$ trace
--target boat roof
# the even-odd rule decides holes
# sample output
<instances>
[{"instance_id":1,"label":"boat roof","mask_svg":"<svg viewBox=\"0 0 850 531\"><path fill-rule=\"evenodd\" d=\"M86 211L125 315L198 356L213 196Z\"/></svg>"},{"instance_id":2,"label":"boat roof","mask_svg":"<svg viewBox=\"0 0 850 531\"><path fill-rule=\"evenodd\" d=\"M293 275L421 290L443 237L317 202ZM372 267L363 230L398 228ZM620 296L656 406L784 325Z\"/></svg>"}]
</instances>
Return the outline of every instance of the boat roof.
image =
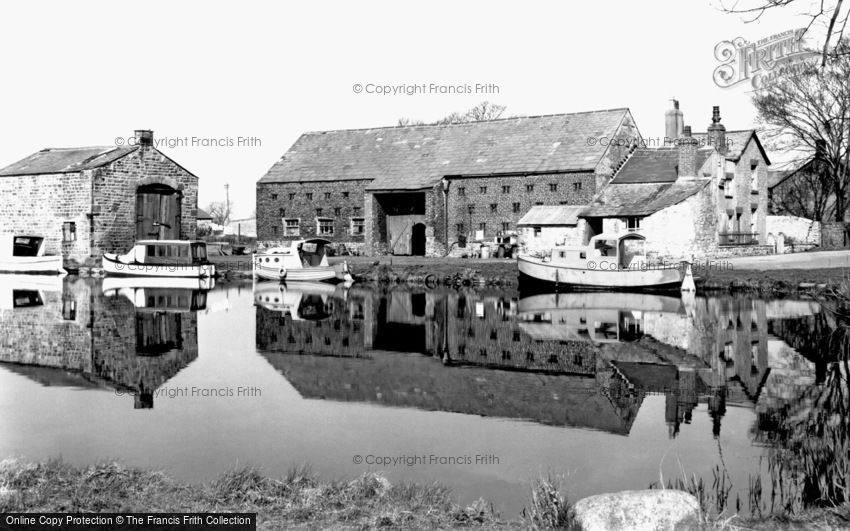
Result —
<instances>
[{"instance_id":1,"label":"boat roof","mask_svg":"<svg viewBox=\"0 0 850 531\"><path fill-rule=\"evenodd\" d=\"M206 242L199 240L137 240L135 245L161 244L206 244Z\"/></svg>"},{"instance_id":2,"label":"boat roof","mask_svg":"<svg viewBox=\"0 0 850 531\"><path fill-rule=\"evenodd\" d=\"M644 236L640 234L635 232L615 233L601 233L590 238L590 240L609 240L634 239L640 239L645 240Z\"/></svg>"}]
</instances>

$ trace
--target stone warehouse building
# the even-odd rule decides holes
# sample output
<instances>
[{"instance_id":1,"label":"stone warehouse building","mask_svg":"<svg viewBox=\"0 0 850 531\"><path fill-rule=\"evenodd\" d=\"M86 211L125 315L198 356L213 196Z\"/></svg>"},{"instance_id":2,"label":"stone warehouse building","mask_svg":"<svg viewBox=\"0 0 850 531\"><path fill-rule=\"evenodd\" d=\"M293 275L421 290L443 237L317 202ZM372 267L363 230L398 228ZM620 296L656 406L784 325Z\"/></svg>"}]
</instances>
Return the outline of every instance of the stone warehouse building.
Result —
<instances>
[{"instance_id":1,"label":"stone warehouse building","mask_svg":"<svg viewBox=\"0 0 850 531\"><path fill-rule=\"evenodd\" d=\"M304 133L257 184L258 239L267 245L315 235L346 244L371 254L442 255L469 239L490 240L503 231L516 231L516 223L534 205L585 205L610 179L613 169L641 137L627 108L601 111L513 118L460 124L409 126Z\"/></svg>"},{"instance_id":2,"label":"stone warehouse building","mask_svg":"<svg viewBox=\"0 0 850 531\"><path fill-rule=\"evenodd\" d=\"M137 130L134 145L74 148L52 148L44 149L0 170L0 232L44 236L47 254L62 254L67 266L98 264L103 252L127 252L137 239L190 239L196 236L198 178L154 147L152 130Z\"/></svg>"},{"instance_id":3,"label":"stone warehouse building","mask_svg":"<svg viewBox=\"0 0 850 531\"><path fill-rule=\"evenodd\" d=\"M767 182L769 160L754 130L726 131L720 120L719 107L714 107L712 120L707 133L691 135L690 127L682 127L681 112L675 104L679 119L668 120L666 137L678 139L674 147L636 149L617 171L610 183L581 214L593 233L628 230L641 231L647 238L647 249L650 259L673 260L748 254L765 254L773 249L767 245L766 218L768 213Z\"/></svg>"}]
</instances>

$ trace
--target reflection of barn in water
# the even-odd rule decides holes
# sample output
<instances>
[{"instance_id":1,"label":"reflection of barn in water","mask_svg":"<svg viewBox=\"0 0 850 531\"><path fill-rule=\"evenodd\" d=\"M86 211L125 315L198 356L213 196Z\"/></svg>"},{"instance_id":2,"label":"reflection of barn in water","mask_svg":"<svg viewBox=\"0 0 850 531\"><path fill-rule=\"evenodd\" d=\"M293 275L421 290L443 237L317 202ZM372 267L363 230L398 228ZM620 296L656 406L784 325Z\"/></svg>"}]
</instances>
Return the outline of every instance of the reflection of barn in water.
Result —
<instances>
[{"instance_id":1,"label":"reflection of barn in water","mask_svg":"<svg viewBox=\"0 0 850 531\"><path fill-rule=\"evenodd\" d=\"M27 375L43 383L89 386L93 383L135 394L135 408L152 408L154 391L198 356L196 310L205 307L205 293L191 290L146 289L142 290L125 289L103 292L94 280L66 279L59 289L39 291L43 304L32 307L0 310L0 327L6 332L0 342L0 361L16 372Z\"/></svg>"}]
</instances>

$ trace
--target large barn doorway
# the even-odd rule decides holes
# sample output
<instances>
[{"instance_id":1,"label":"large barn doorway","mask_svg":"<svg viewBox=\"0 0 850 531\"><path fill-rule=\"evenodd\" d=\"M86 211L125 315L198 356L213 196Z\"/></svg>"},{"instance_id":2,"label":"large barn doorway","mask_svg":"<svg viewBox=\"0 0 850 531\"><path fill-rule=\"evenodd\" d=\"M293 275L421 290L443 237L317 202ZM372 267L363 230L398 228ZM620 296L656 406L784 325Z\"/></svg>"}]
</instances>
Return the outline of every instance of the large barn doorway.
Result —
<instances>
[{"instance_id":1,"label":"large barn doorway","mask_svg":"<svg viewBox=\"0 0 850 531\"><path fill-rule=\"evenodd\" d=\"M425 256L426 245L425 226L423 223L417 223L412 226L411 241L411 255L418 256Z\"/></svg>"},{"instance_id":2,"label":"large barn doorway","mask_svg":"<svg viewBox=\"0 0 850 531\"><path fill-rule=\"evenodd\" d=\"M136 195L136 240L153 239L164 240L180 238L182 192L165 185L155 184L138 187Z\"/></svg>"}]
</instances>

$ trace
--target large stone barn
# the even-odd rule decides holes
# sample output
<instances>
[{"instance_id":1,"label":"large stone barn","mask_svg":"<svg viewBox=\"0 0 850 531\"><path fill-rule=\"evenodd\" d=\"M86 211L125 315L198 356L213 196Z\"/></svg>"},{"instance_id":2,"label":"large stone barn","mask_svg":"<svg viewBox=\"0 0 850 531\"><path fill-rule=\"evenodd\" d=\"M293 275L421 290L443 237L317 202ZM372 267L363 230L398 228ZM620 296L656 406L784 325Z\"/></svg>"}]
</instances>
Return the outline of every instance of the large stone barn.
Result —
<instances>
[{"instance_id":1,"label":"large stone barn","mask_svg":"<svg viewBox=\"0 0 850 531\"><path fill-rule=\"evenodd\" d=\"M196 235L198 178L155 148L151 131L139 130L129 146L116 146L44 149L0 170L0 232L44 236L46 245L45 254L61 254L67 266L97 265L103 252L127 252L137 239L193 239Z\"/></svg>"},{"instance_id":2,"label":"large stone barn","mask_svg":"<svg viewBox=\"0 0 850 531\"><path fill-rule=\"evenodd\" d=\"M513 118L458 124L407 126L305 133L257 183L258 240L270 245L305 237L320 236L370 254L442 255L469 240L491 240L501 233L516 230L516 223L534 205L585 205L610 178L613 168L640 137L628 108L589 112Z\"/></svg>"}]
</instances>

